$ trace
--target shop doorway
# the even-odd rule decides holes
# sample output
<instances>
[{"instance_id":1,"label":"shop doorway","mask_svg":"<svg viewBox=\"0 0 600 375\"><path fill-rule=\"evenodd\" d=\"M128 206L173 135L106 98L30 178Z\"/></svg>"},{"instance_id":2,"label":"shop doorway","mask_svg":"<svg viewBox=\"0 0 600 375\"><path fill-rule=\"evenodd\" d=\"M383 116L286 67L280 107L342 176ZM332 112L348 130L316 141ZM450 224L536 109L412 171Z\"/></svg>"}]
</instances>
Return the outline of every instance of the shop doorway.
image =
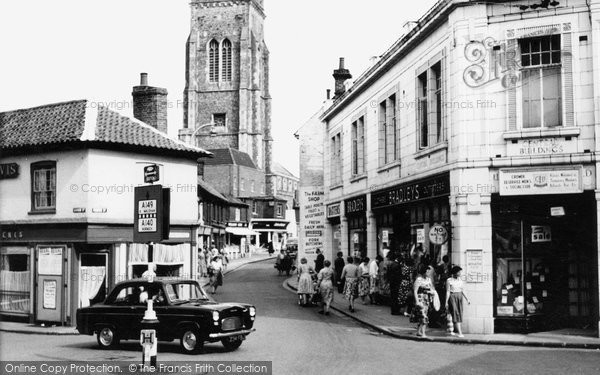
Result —
<instances>
[{"instance_id":1,"label":"shop doorway","mask_svg":"<svg viewBox=\"0 0 600 375\"><path fill-rule=\"evenodd\" d=\"M39 246L37 249L37 256L36 293L37 297L36 310L36 321L58 322L62 322L64 314L64 272L64 261L66 250L66 246Z\"/></svg>"},{"instance_id":2,"label":"shop doorway","mask_svg":"<svg viewBox=\"0 0 600 375\"><path fill-rule=\"evenodd\" d=\"M597 254L596 203L593 193L586 192L581 194L507 197L493 196L492 203L493 243L495 271L495 292L496 332L524 332L570 328L594 328L598 320L597 291L598 279Z\"/></svg>"}]
</instances>

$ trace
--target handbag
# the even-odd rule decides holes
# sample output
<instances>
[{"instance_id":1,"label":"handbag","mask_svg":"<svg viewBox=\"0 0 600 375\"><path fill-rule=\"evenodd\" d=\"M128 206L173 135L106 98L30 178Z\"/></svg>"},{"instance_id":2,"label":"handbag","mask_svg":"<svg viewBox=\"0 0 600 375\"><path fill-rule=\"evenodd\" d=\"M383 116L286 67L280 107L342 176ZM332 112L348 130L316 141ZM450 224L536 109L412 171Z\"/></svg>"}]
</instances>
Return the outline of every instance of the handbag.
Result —
<instances>
[{"instance_id":1,"label":"handbag","mask_svg":"<svg viewBox=\"0 0 600 375\"><path fill-rule=\"evenodd\" d=\"M435 311L439 311L441 306L440 305L440 300L437 292L434 292L432 296L433 302L433 306Z\"/></svg>"}]
</instances>

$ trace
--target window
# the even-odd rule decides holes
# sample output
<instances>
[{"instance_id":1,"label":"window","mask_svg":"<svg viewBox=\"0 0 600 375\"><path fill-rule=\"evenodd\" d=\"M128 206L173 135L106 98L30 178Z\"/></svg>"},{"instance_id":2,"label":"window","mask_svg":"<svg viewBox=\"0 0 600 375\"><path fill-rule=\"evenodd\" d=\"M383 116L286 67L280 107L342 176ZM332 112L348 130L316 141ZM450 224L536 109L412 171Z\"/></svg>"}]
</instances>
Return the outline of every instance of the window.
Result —
<instances>
[{"instance_id":1,"label":"window","mask_svg":"<svg viewBox=\"0 0 600 375\"><path fill-rule=\"evenodd\" d=\"M217 41L213 39L209 44L209 82L217 82L219 79L219 45Z\"/></svg>"},{"instance_id":2,"label":"window","mask_svg":"<svg viewBox=\"0 0 600 375\"><path fill-rule=\"evenodd\" d=\"M281 177L277 177L277 190L280 191L282 190L282 179Z\"/></svg>"},{"instance_id":3,"label":"window","mask_svg":"<svg viewBox=\"0 0 600 375\"><path fill-rule=\"evenodd\" d=\"M384 165L390 163L399 159L399 148L398 129L396 119L396 94L390 96L385 100L380 103L379 108L379 164Z\"/></svg>"},{"instance_id":4,"label":"window","mask_svg":"<svg viewBox=\"0 0 600 375\"><path fill-rule=\"evenodd\" d=\"M445 141L445 132L442 114L443 77L441 60L429 67L417 77L417 99L418 109L417 113L418 135L419 138L418 143L420 149L430 147Z\"/></svg>"},{"instance_id":5,"label":"window","mask_svg":"<svg viewBox=\"0 0 600 375\"><path fill-rule=\"evenodd\" d=\"M221 49L222 59L222 81L232 81L232 46L231 42L226 38L222 43Z\"/></svg>"},{"instance_id":6,"label":"window","mask_svg":"<svg viewBox=\"0 0 600 375\"><path fill-rule=\"evenodd\" d=\"M292 191L292 181L290 180L288 180L287 187L287 191L290 192Z\"/></svg>"},{"instance_id":7,"label":"window","mask_svg":"<svg viewBox=\"0 0 600 375\"><path fill-rule=\"evenodd\" d=\"M32 211L54 211L56 207L56 162L52 161L44 162L32 163L31 168L32 194Z\"/></svg>"},{"instance_id":8,"label":"window","mask_svg":"<svg viewBox=\"0 0 600 375\"><path fill-rule=\"evenodd\" d=\"M351 126L352 148L351 153L352 151L352 176L363 174L365 170L365 162L364 153L365 148L364 125L364 116L362 116L354 122L353 122Z\"/></svg>"},{"instance_id":9,"label":"window","mask_svg":"<svg viewBox=\"0 0 600 375\"><path fill-rule=\"evenodd\" d=\"M253 214L257 214L258 212L258 203L257 201L253 201L252 206L252 212Z\"/></svg>"},{"instance_id":10,"label":"window","mask_svg":"<svg viewBox=\"0 0 600 375\"><path fill-rule=\"evenodd\" d=\"M531 38L520 40L521 59L522 73L522 128L554 127L562 125L562 112L561 59L561 47L560 34L535 38Z\"/></svg>"},{"instance_id":11,"label":"window","mask_svg":"<svg viewBox=\"0 0 600 375\"><path fill-rule=\"evenodd\" d=\"M331 138L331 158L330 163L331 169L330 173L331 177L331 185L339 185L342 181L342 160L341 151L342 147L341 142L341 132Z\"/></svg>"},{"instance_id":12,"label":"window","mask_svg":"<svg viewBox=\"0 0 600 375\"><path fill-rule=\"evenodd\" d=\"M245 180L246 179L242 178L240 180L240 189L241 191L245 191Z\"/></svg>"},{"instance_id":13,"label":"window","mask_svg":"<svg viewBox=\"0 0 600 375\"><path fill-rule=\"evenodd\" d=\"M254 193L255 189L255 183L256 182L252 181L250 183L250 188L252 193Z\"/></svg>"},{"instance_id":14,"label":"window","mask_svg":"<svg viewBox=\"0 0 600 375\"><path fill-rule=\"evenodd\" d=\"M223 129L226 125L226 114L224 113L216 113L214 114L213 115L213 119L214 127L223 127Z\"/></svg>"},{"instance_id":15,"label":"window","mask_svg":"<svg viewBox=\"0 0 600 375\"><path fill-rule=\"evenodd\" d=\"M282 217L283 215L283 207L281 203L278 203L276 207L276 213L277 217Z\"/></svg>"}]
</instances>

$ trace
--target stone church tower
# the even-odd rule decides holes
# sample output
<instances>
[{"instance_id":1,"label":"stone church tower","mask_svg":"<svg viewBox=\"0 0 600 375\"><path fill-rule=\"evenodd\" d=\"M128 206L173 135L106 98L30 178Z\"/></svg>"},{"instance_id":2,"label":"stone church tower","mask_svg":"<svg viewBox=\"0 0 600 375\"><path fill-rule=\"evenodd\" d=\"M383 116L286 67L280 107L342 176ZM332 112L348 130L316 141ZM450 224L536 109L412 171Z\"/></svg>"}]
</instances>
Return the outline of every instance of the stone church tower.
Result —
<instances>
[{"instance_id":1,"label":"stone church tower","mask_svg":"<svg viewBox=\"0 0 600 375\"><path fill-rule=\"evenodd\" d=\"M191 0L191 29L186 48L186 86L184 92L184 128L180 130L180 139L190 139L196 130L196 145L206 149L234 148L246 153L251 157L257 167L266 173L266 193L271 194L272 143L271 132L271 99L269 91L269 52L264 41L264 15L263 0Z\"/></svg>"}]
</instances>

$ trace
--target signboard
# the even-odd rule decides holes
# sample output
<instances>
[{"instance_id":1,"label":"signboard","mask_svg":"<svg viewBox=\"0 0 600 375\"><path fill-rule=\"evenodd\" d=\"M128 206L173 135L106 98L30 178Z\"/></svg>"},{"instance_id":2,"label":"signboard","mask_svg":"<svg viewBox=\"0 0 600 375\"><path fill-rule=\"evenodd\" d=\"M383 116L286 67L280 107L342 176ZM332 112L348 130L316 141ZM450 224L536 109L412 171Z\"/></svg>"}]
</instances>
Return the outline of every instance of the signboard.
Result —
<instances>
[{"instance_id":1,"label":"signboard","mask_svg":"<svg viewBox=\"0 0 600 375\"><path fill-rule=\"evenodd\" d=\"M38 251L38 274L43 275L62 275L63 253L63 247L41 247Z\"/></svg>"},{"instance_id":2,"label":"signboard","mask_svg":"<svg viewBox=\"0 0 600 375\"><path fill-rule=\"evenodd\" d=\"M158 181L160 178L159 170L159 166L155 164L147 166L144 167L144 182L147 183L152 183Z\"/></svg>"},{"instance_id":3,"label":"signboard","mask_svg":"<svg viewBox=\"0 0 600 375\"><path fill-rule=\"evenodd\" d=\"M533 225L531 226L532 236L532 243L547 242L551 242L551 230L550 226L537 226Z\"/></svg>"},{"instance_id":4,"label":"signboard","mask_svg":"<svg viewBox=\"0 0 600 375\"><path fill-rule=\"evenodd\" d=\"M339 217L341 212L341 203L338 202L338 203L331 204L327 206L327 218L330 218Z\"/></svg>"},{"instance_id":5,"label":"signboard","mask_svg":"<svg viewBox=\"0 0 600 375\"><path fill-rule=\"evenodd\" d=\"M57 286L57 282L54 280L44 280L43 285L43 309L56 309Z\"/></svg>"},{"instance_id":6,"label":"signboard","mask_svg":"<svg viewBox=\"0 0 600 375\"><path fill-rule=\"evenodd\" d=\"M389 231L387 230L383 230L382 233L382 242L389 243Z\"/></svg>"},{"instance_id":7,"label":"signboard","mask_svg":"<svg viewBox=\"0 0 600 375\"><path fill-rule=\"evenodd\" d=\"M515 195L557 194L564 194L579 193L583 192L582 185L582 166L577 167L556 167L545 169L500 169L499 174L499 185L500 195L508 196Z\"/></svg>"},{"instance_id":8,"label":"signboard","mask_svg":"<svg viewBox=\"0 0 600 375\"><path fill-rule=\"evenodd\" d=\"M351 214L364 212L366 209L366 196L364 195L362 196L361 196L350 199L345 200L345 214L347 215Z\"/></svg>"},{"instance_id":9,"label":"signboard","mask_svg":"<svg viewBox=\"0 0 600 375\"><path fill-rule=\"evenodd\" d=\"M443 196L450 194L450 189L449 174L444 175L399 185L395 187L375 192L371 194L371 208L374 209L388 207Z\"/></svg>"},{"instance_id":10,"label":"signboard","mask_svg":"<svg viewBox=\"0 0 600 375\"><path fill-rule=\"evenodd\" d=\"M564 207L560 206L556 207L551 207L551 216L563 216L565 215L565 211Z\"/></svg>"},{"instance_id":11,"label":"signboard","mask_svg":"<svg viewBox=\"0 0 600 375\"><path fill-rule=\"evenodd\" d=\"M19 165L15 163L8 163L4 164L0 164L0 179L6 179L17 178L19 175Z\"/></svg>"},{"instance_id":12,"label":"signboard","mask_svg":"<svg viewBox=\"0 0 600 375\"><path fill-rule=\"evenodd\" d=\"M557 137L555 138L543 138L537 139L519 140L515 143L509 142L507 144L507 150L508 156L537 155L551 155L567 153L577 153L577 144L576 138L568 141L563 137Z\"/></svg>"},{"instance_id":13,"label":"signboard","mask_svg":"<svg viewBox=\"0 0 600 375\"><path fill-rule=\"evenodd\" d=\"M300 247L299 252L305 254L315 254L317 248L323 249L326 214L324 202L325 195L323 187L317 186L305 187L300 190L300 239L299 243Z\"/></svg>"},{"instance_id":14,"label":"signboard","mask_svg":"<svg viewBox=\"0 0 600 375\"><path fill-rule=\"evenodd\" d=\"M477 249L472 250L468 249L466 252L466 281L470 283L480 283L485 281L486 277L484 277L483 250Z\"/></svg>"},{"instance_id":15,"label":"signboard","mask_svg":"<svg viewBox=\"0 0 600 375\"><path fill-rule=\"evenodd\" d=\"M436 245L440 245L444 243L448 240L448 232L444 226L439 224L435 224L430 228L429 235L430 242Z\"/></svg>"},{"instance_id":16,"label":"signboard","mask_svg":"<svg viewBox=\"0 0 600 375\"><path fill-rule=\"evenodd\" d=\"M421 244L425 242L425 229L423 228L417 228L416 233L416 242Z\"/></svg>"},{"instance_id":17,"label":"signboard","mask_svg":"<svg viewBox=\"0 0 600 375\"><path fill-rule=\"evenodd\" d=\"M139 243L159 242L169 237L169 231L170 189L163 189L161 185L150 185L148 186L136 187L134 193L134 231L133 238L134 242Z\"/></svg>"}]
</instances>

